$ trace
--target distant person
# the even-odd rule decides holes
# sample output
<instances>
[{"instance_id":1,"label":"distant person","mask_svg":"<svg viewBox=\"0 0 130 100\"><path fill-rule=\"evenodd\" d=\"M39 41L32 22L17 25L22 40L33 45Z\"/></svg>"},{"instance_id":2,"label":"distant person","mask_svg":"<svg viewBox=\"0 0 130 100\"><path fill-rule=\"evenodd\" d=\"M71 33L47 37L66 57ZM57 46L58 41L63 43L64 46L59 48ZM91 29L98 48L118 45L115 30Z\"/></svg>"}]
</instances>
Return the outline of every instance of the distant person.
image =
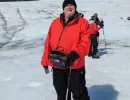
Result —
<instances>
[{"instance_id":1,"label":"distant person","mask_svg":"<svg viewBox=\"0 0 130 100\"><path fill-rule=\"evenodd\" d=\"M92 58L100 58L98 54L98 50L99 36L99 30L104 27L104 23L103 25L104 22L99 20L98 15L96 12L92 17L91 15L91 19L89 21L91 32L90 39L91 37L91 44L90 51L88 56L92 56Z\"/></svg>"},{"instance_id":2,"label":"distant person","mask_svg":"<svg viewBox=\"0 0 130 100\"><path fill-rule=\"evenodd\" d=\"M64 0L63 3L62 8L63 6L63 12L59 17L52 21L52 22L49 29L47 37L44 44L44 50L41 62L41 64L45 70L46 75L49 71L47 66L51 66L53 70L53 84L57 94L57 100L65 100L68 96L68 100L71 100L70 93L71 91L73 95L73 100L90 100L89 96L88 95L88 91L86 86L85 73L85 56L88 55L90 47L90 34L89 25L88 21L81 16L76 9L77 9L77 5L75 1L73 0ZM70 95L66 96L67 88L67 86L69 90L69 94ZM69 80L69 75L70 75L70 79Z\"/></svg>"}]
</instances>

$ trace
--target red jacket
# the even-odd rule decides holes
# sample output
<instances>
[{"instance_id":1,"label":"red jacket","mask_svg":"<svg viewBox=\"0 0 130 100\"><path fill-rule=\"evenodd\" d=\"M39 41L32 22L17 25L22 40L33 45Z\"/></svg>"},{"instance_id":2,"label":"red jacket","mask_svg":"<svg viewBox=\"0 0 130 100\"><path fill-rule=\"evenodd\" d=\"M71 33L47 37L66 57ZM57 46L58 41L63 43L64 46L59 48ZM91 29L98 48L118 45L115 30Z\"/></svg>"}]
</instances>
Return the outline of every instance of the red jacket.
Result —
<instances>
[{"instance_id":1,"label":"red jacket","mask_svg":"<svg viewBox=\"0 0 130 100\"><path fill-rule=\"evenodd\" d=\"M90 32L91 34L95 34L101 29L100 25L99 28L93 20L89 20L90 28Z\"/></svg>"},{"instance_id":2,"label":"red jacket","mask_svg":"<svg viewBox=\"0 0 130 100\"><path fill-rule=\"evenodd\" d=\"M90 34L88 21L80 16L79 14L76 18L71 21L64 27L60 17L54 20L53 21L49 29L47 37L44 43L44 50L41 62L42 67L43 66L50 66L55 67L50 62L48 58L50 51L56 49L60 35L61 35L61 38L58 46L61 46L64 50L65 53L69 54L71 50L72 51L76 51L79 54L80 58L76 60L75 61L72 67L72 69L77 69L82 67L85 66L85 57L89 52L90 44L90 40L89 36Z\"/></svg>"}]
</instances>

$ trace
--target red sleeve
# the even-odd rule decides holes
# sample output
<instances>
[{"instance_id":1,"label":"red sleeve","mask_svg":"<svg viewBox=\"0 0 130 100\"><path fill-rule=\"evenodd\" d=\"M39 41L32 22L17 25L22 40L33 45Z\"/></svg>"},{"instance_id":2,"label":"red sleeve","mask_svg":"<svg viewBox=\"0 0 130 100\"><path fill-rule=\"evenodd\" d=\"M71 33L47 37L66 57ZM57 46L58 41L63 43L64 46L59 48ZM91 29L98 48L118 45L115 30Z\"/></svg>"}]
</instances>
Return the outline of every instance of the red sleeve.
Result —
<instances>
[{"instance_id":1,"label":"red sleeve","mask_svg":"<svg viewBox=\"0 0 130 100\"><path fill-rule=\"evenodd\" d=\"M81 38L77 46L74 50L78 53L80 57L84 57L84 56L88 55L90 47L90 33L88 21L84 20L86 21L82 24L81 29Z\"/></svg>"},{"instance_id":2,"label":"red sleeve","mask_svg":"<svg viewBox=\"0 0 130 100\"><path fill-rule=\"evenodd\" d=\"M95 24L97 23L92 23L92 27L93 33L97 33L101 28L102 27L99 27Z\"/></svg>"},{"instance_id":3,"label":"red sleeve","mask_svg":"<svg viewBox=\"0 0 130 100\"><path fill-rule=\"evenodd\" d=\"M48 44L50 44L51 30L51 26L50 26L47 37L46 38L44 44L44 49L42 58L41 63L42 66L48 66L48 62L49 62L48 56L51 50L50 45Z\"/></svg>"}]
</instances>

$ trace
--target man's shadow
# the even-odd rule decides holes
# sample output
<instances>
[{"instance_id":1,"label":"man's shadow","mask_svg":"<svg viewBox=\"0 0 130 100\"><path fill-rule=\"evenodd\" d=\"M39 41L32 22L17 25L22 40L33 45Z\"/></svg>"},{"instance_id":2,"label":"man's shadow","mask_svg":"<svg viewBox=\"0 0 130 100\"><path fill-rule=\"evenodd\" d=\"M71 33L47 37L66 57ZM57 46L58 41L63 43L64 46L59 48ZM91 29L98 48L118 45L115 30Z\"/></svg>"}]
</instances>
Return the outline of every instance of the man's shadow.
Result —
<instances>
[{"instance_id":1,"label":"man's shadow","mask_svg":"<svg viewBox=\"0 0 130 100\"><path fill-rule=\"evenodd\" d=\"M99 48L98 50L99 56L102 56L106 54L112 54L114 52L109 53L111 52L107 52L113 48Z\"/></svg>"},{"instance_id":2,"label":"man's shadow","mask_svg":"<svg viewBox=\"0 0 130 100\"><path fill-rule=\"evenodd\" d=\"M90 100L117 100L117 98L119 94L120 93L116 90L115 90L114 86L110 85L111 84L107 84L105 85L97 85L93 86L88 89L90 98Z\"/></svg>"}]
</instances>

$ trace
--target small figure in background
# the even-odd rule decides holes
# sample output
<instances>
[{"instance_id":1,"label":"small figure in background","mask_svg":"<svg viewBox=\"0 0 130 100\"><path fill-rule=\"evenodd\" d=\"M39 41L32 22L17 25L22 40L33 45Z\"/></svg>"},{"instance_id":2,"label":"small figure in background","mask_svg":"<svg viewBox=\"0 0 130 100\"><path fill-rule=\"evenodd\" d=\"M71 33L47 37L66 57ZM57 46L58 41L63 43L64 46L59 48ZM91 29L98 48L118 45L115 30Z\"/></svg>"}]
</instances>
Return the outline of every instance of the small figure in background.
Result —
<instances>
[{"instance_id":1,"label":"small figure in background","mask_svg":"<svg viewBox=\"0 0 130 100\"><path fill-rule=\"evenodd\" d=\"M90 20L89 20L91 35L90 33L91 43L90 51L88 56L91 57L92 55L92 58L100 58L98 54L98 49L99 35L99 30L104 27L104 22L99 20L98 15L96 12L93 16L92 15Z\"/></svg>"}]
</instances>

